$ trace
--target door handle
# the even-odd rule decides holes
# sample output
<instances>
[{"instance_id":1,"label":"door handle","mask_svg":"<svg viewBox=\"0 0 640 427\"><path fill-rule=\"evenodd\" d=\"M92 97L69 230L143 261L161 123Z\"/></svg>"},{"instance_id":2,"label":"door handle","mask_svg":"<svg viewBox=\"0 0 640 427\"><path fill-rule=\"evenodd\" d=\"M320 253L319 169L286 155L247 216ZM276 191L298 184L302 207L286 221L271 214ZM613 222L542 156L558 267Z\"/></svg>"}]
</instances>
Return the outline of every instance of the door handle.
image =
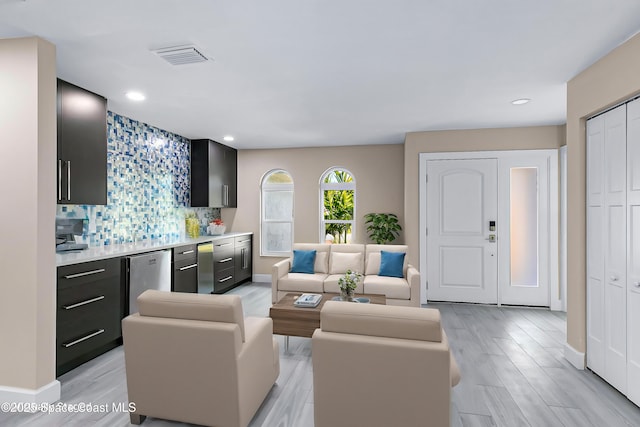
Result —
<instances>
[{"instance_id":1,"label":"door handle","mask_svg":"<svg viewBox=\"0 0 640 427\"><path fill-rule=\"evenodd\" d=\"M90 275L102 273L106 271L103 267L102 269L98 269L85 272L68 275L64 276L65 279L71 279Z\"/></svg>"},{"instance_id":2,"label":"door handle","mask_svg":"<svg viewBox=\"0 0 640 427\"><path fill-rule=\"evenodd\" d=\"M610 280L614 282L617 281L618 281L618 277L614 275L612 275L611 277L610 275Z\"/></svg>"},{"instance_id":3,"label":"door handle","mask_svg":"<svg viewBox=\"0 0 640 427\"><path fill-rule=\"evenodd\" d=\"M71 201L71 161L67 161L67 200Z\"/></svg>"},{"instance_id":4,"label":"door handle","mask_svg":"<svg viewBox=\"0 0 640 427\"><path fill-rule=\"evenodd\" d=\"M102 300L106 297L103 295L97 297L93 298L77 303L70 305L64 305L62 309L69 310L82 306L98 301Z\"/></svg>"},{"instance_id":5,"label":"door handle","mask_svg":"<svg viewBox=\"0 0 640 427\"><path fill-rule=\"evenodd\" d=\"M485 238L485 240L486 240L493 243L496 241L496 235L494 234L490 234L489 237Z\"/></svg>"},{"instance_id":6,"label":"door handle","mask_svg":"<svg viewBox=\"0 0 640 427\"><path fill-rule=\"evenodd\" d=\"M638 282L634 282L633 285L634 287L639 288L640 288L640 281L636 281Z\"/></svg>"},{"instance_id":7,"label":"door handle","mask_svg":"<svg viewBox=\"0 0 640 427\"><path fill-rule=\"evenodd\" d=\"M62 160L58 158L58 201L62 201Z\"/></svg>"},{"instance_id":8,"label":"door handle","mask_svg":"<svg viewBox=\"0 0 640 427\"><path fill-rule=\"evenodd\" d=\"M229 204L229 186L226 184L222 184L222 207L227 207Z\"/></svg>"}]
</instances>

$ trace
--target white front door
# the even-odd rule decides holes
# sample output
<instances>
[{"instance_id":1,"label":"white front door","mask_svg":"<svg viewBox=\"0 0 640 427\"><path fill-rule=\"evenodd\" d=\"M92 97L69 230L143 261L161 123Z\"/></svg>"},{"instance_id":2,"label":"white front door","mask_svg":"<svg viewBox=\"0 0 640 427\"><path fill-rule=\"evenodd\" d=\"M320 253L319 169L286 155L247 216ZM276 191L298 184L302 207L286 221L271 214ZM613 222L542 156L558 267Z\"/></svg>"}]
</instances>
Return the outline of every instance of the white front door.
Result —
<instances>
[{"instance_id":1,"label":"white front door","mask_svg":"<svg viewBox=\"0 0 640 427\"><path fill-rule=\"evenodd\" d=\"M428 299L435 301L449 301L483 303L497 303L497 222L497 159L467 159L463 160L427 160L427 263ZM492 220L496 229L490 230Z\"/></svg>"}]
</instances>

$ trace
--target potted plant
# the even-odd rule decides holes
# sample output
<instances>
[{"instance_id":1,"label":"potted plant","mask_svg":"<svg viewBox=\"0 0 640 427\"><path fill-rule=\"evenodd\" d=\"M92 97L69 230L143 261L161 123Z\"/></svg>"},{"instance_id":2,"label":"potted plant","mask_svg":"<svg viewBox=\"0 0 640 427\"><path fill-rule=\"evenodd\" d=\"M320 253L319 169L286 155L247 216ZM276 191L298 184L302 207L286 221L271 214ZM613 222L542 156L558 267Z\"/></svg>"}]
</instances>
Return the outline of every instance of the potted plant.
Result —
<instances>
[{"instance_id":1,"label":"potted plant","mask_svg":"<svg viewBox=\"0 0 640 427\"><path fill-rule=\"evenodd\" d=\"M361 273L353 272L352 270L348 269L343 277L339 277L338 283L341 293L340 297L344 301L353 301L354 297L354 292L358 284L362 277Z\"/></svg>"},{"instance_id":2,"label":"potted plant","mask_svg":"<svg viewBox=\"0 0 640 427\"><path fill-rule=\"evenodd\" d=\"M396 239L399 235L399 233L402 229L398 221L397 215L390 213L369 213L364 216L367 231L371 240L378 244L386 244Z\"/></svg>"}]
</instances>

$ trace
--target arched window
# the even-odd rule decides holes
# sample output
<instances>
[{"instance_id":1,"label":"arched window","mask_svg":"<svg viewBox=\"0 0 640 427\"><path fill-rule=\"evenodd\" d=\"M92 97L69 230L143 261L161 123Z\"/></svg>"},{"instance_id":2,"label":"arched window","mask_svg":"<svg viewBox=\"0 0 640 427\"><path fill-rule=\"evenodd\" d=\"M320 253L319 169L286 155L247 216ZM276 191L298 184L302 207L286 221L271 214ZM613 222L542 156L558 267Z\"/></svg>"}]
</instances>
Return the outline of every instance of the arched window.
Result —
<instances>
[{"instance_id":1,"label":"arched window","mask_svg":"<svg viewBox=\"0 0 640 427\"><path fill-rule=\"evenodd\" d=\"M263 177L261 183L261 256L289 256L292 250L293 234L293 208L294 186L292 176L285 170L278 169L267 172Z\"/></svg>"},{"instance_id":2,"label":"arched window","mask_svg":"<svg viewBox=\"0 0 640 427\"><path fill-rule=\"evenodd\" d=\"M356 183L353 174L344 168L334 167L327 170L322 176L320 182L320 204L321 208L320 217L320 243L328 240L334 243L351 243L355 237Z\"/></svg>"}]
</instances>

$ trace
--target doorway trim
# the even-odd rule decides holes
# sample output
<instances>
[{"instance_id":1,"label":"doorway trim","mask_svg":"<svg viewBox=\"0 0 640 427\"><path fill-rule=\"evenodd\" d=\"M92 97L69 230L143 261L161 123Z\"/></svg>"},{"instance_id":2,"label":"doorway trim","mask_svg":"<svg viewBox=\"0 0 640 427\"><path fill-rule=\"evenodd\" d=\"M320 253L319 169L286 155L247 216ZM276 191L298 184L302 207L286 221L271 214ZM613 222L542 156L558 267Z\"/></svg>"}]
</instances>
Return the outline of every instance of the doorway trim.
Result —
<instances>
[{"instance_id":1,"label":"doorway trim","mask_svg":"<svg viewBox=\"0 0 640 427\"><path fill-rule=\"evenodd\" d=\"M428 268L426 260L427 248L427 213L425 208L427 199L427 161L434 160L488 159L493 158L498 160L498 173L500 170L501 160L526 159L533 154L548 156L549 200L549 240L548 254L549 304L551 310L562 311L564 298L559 285L559 199L558 149L543 149L537 150L476 151L470 152L453 152L419 153L419 226L420 246L419 259L421 275L421 304L426 304L428 300L427 278ZM502 190L504 183L498 182L498 195L505 194ZM498 305L500 305L500 286L498 286ZM501 213L499 208L498 217L499 222ZM497 262L500 264L500 257Z\"/></svg>"}]
</instances>

